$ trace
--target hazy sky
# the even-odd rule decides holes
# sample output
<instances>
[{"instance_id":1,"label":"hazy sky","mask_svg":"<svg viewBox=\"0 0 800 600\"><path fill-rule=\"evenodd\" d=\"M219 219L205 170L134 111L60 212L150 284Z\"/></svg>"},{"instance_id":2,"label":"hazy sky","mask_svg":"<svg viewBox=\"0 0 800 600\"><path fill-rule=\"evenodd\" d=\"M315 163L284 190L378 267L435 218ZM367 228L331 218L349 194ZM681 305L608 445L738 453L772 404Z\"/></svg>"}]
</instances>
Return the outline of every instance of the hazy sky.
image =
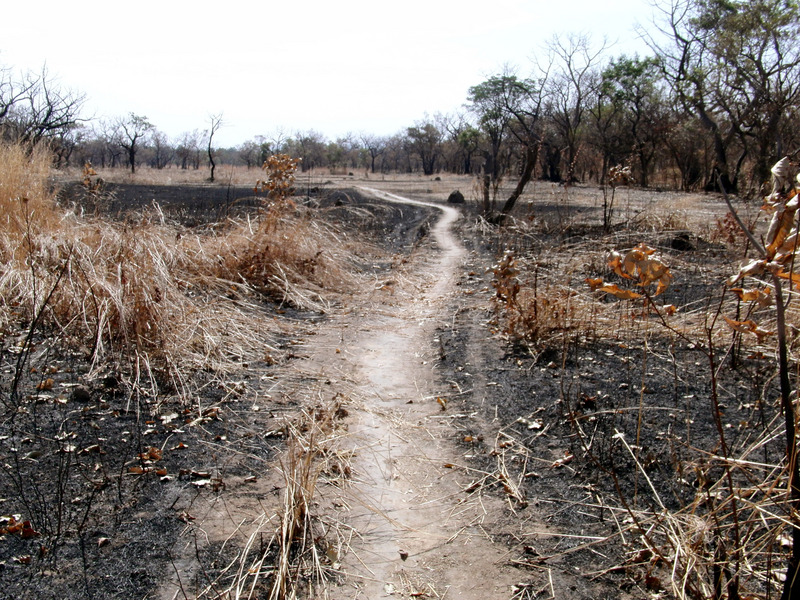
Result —
<instances>
[{"instance_id":1,"label":"hazy sky","mask_svg":"<svg viewBox=\"0 0 800 600\"><path fill-rule=\"evenodd\" d=\"M61 84L87 94L86 116L112 117L133 112L146 117L169 136L208 127L209 115L222 112L225 125L216 138L222 146L236 145L259 134L315 129L332 140L351 131L393 135L428 114L453 112L466 102L467 90L508 64L518 67L521 75L528 75L532 59L555 33L587 32L599 43L604 36L615 43L612 54L649 52L633 30L637 23L648 25L654 12L649 0L417 0L383 3L372 0L229 1L208 2L173 0L131 2L40 0L39 2L6 2L0 24L0 65L39 70L44 63Z\"/></svg>"}]
</instances>

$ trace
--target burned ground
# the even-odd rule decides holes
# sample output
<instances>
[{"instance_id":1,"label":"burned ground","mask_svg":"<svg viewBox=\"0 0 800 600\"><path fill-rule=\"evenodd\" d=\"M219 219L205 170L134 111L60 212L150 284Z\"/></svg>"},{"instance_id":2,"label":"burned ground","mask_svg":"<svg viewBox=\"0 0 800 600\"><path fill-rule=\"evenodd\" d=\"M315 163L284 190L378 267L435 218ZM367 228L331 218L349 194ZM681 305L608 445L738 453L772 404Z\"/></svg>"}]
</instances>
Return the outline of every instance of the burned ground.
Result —
<instances>
[{"instance_id":1,"label":"burned ground","mask_svg":"<svg viewBox=\"0 0 800 600\"><path fill-rule=\"evenodd\" d=\"M498 230L477 219L468 205L457 233L469 254L457 282L451 313L430 343L441 387L450 390L444 414L463 462L447 466L465 471L464 498L485 493L504 499L506 507L483 523L490 537L507 548L507 562L527 573L508 597L533 598L542 593L590 598L658 593L669 588L668 574L652 549L643 554L641 515L687 510L701 493L714 502L721 444L762 464L778 464L783 447L754 441L756 431L770 431L776 418L774 368L763 347L745 344L719 325L712 333L713 357L704 332L737 256L712 233L720 209L704 229L684 221L664 232L664 219L647 221L648 212L632 210L615 230L602 232L595 203L542 202L520 208L516 223ZM176 543L212 498L249 498L251 504L278 505L284 482L268 469L283 453L287 422L308 405L310 395L285 391L327 385L305 375L287 386L285 380L299 377L293 367L329 320L328 315L263 304L285 323L276 353L223 376L210 372L192 373L189 399L167 380L152 394L137 384L121 365L90 366L86 348L72 349L25 322L3 336L2 365L6 403L0 432L5 535L0 535L0 581L6 598L91 598L156 597L161 584L183 568ZM381 251L365 253L353 268L380 287L399 274L412 254L433 252L427 240L432 209L388 204L351 188L295 198L298 207L334 224L343 235L366 238ZM603 254L611 248L630 248L641 241L656 247L677 274L661 302L675 304L691 322L675 333L638 308L585 292L584 278L608 274ZM246 212L259 203L246 188L117 186L101 208L120 219L137 218L156 199L164 216L188 227L209 227L236 208ZM492 281L504 252L514 252L523 285L535 284L571 311L566 329L551 328L532 340L510 330ZM179 579L187 596L211 596L232 550L220 539L197 544L195 564ZM717 369L717 405L711 399L711 372ZM752 584L753 593L764 593L764 582ZM62 202L87 202L75 196L62 196Z\"/></svg>"}]
</instances>

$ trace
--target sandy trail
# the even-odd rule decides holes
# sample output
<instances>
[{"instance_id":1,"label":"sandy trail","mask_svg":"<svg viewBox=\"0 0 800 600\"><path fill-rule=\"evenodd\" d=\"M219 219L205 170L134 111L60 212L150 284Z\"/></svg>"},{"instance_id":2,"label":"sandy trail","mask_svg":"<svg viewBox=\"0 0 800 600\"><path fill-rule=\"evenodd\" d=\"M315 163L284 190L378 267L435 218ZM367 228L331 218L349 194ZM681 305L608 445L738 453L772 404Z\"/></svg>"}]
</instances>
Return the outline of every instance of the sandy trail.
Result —
<instances>
[{"instance_id":1,"label":"sandy trail","mask_svg":"<svg viewBox=\"0 0 800 600\"><path fill-rule=\"evenodd\" d=\"M353 453L351 482L340 488L325 488L319 492L337 520L353 530L338 546L342 583L327 590L327 598L436 597L479 599L510 596L511 585L519 580L519 574L504 566L505 559L480 526L493 510L503 511L498 498L467 498L456 470L445 466L464 461L452 445L452 420L459 416L443 406L452 390L443 390L433 367L437 354L435 326L452 318L454 285L466 252L450 231L459 214L453 207L420 202L364 187L364 191L384 200L432 206L443 213L431 232L436 248L413 260L405 289L384 293L370 310L364 310L341 329L336 363L323 360L320 370L351 382L356 397L342 449Z\"/></svg>"},{"instance_id":2,"label":"sandy trail","mask_svg":"<svg viewBox=\"0 0 800 600\"><path fill-rule=\"evenodd\" d=\"M352 304L320 325L303 350L306 357L293 364L293 374L283 382L285 394L305 396L308 401L345 398L349 415L328 449L348 458L350 477L322 477L318 482L312 511L322 524L327 572L332 574L323 589L316 588L314 596L332 600L438 598L477 600L512 597L512 586L530 576L510 566L507 549L492 540L483 527L508 514L507 500L497 493L468 493L463 490L483 475L461 468L468 462L453 442L454 425L466 415L458 414L456 390L437 376L436 364L440 357L437 326L450 326L459 307L455 284L467 255L450 230L461 214L454 207L417 201L364 187L364 192L384 201L430 206L442 213L431 231L432 242L415 251L389 277L376 283L373 291L353 299ZM227 544L230 539L260 535L275 528L275 521L267 521L259 498L273 497L283 481L277 468L254 483L239 485L240 494L193 495L186 507L196 520L185 529L172 551L172 571L155 597L171 600L184 596L184 588L202 577L195 546L197 538L204 544ZM251 585L247 577L240 584Z\"/></svg>"}]
</instances>

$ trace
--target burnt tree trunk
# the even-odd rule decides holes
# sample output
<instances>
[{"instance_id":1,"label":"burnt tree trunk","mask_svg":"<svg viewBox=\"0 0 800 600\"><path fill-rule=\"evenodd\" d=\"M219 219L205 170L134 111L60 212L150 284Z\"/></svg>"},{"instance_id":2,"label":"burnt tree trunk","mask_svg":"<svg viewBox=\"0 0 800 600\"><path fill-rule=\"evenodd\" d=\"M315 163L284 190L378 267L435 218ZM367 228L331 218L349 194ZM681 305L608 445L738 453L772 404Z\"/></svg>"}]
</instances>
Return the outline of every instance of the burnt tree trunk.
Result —
<instances>
[{"instance_id":1,"label":"burnt tree trunk","mask_svg":"<svg viewBox=\"0 0 800 600\"><path fill-rule=\"evenodd\" d=\"M527 145L525 148L524 160L520 178L514 190L505 203L501 212L505 215L509 214L513 209L518 199L523 192L526 186L532 177L536 162L538 158L537 146Z\"/></svg>"}]
</instances>

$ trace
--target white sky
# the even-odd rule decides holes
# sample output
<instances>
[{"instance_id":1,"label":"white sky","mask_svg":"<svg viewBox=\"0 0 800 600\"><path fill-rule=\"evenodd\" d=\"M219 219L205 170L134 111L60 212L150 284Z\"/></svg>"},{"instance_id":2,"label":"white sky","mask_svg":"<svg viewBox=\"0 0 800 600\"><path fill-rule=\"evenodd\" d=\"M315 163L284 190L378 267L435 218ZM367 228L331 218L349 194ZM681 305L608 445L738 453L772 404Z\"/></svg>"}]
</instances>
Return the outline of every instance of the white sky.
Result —
<instances>
[{"instance_id":1,"label":"white sky","mask_svg":"<svg viewBox=\"0 0 800 600\"><path fill-rule=\"evenodd\" d=\"M77 2L42 0L35 2L7 2L0 23L0 65L39 71L44 63L62 85L87 94L85 116L114 117L133 112L147 117L158 128L173 138L186 131L208 129L210 115L222 112L225 125L215 137L220 146L233 146L261 134L314 129L332 140L349 132L393 135L428 114L453 112L466 102L467 90L508 65L515 65L524 76L531 68L531 59L555 33L589 33L598 44L604 36L616 43L611 54L649 53L634 31L635 24L649 24L654 10L648 0L406 0L390 4L372 0L192 1L176 0L115 2L92 0Z\"/></svg>"}]
</instances>

